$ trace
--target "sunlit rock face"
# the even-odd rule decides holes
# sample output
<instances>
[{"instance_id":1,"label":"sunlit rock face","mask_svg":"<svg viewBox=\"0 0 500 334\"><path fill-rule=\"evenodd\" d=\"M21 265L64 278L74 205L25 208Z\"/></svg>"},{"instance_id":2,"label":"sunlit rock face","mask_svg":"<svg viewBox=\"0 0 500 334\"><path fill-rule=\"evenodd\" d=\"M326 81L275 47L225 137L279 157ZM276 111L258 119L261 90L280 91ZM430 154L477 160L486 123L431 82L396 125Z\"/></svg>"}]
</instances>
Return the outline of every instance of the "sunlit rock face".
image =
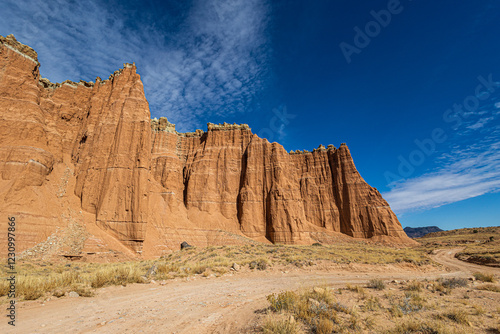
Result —
<instances>
[{"instance_id":1,"label":"sunlit rock face","mask_svg":"<svg viewBox=\"0 0 500 334\"><path fill-rule=\"evenodd\" d=\"M307 244L318 241L327 242L341 236L403 244L410 243L396 217L378 191L367 184L357 171L347 146L343 144L337 149L331 145L308 152L287 153L281 145L260 138L246 125L208 123L207 132L178 133L166 118L151 119L141 80L134 64L126 64L106 80L54 83L40 77L37 53L11 36L0 37L0 211L2 217L15 216L18 223L18 246L20 251L33 247L58 231L72 231L74 226L81 226L85 232L77 249L81 252L96 245L143 256L155 256L174 249L183 241L198 246L241 243L244 236L263 242L294 244ZM5 234L0 234L0 255L7 253ZM6 229L7 218L0 222Z\"/></svg>"}]
</instances>

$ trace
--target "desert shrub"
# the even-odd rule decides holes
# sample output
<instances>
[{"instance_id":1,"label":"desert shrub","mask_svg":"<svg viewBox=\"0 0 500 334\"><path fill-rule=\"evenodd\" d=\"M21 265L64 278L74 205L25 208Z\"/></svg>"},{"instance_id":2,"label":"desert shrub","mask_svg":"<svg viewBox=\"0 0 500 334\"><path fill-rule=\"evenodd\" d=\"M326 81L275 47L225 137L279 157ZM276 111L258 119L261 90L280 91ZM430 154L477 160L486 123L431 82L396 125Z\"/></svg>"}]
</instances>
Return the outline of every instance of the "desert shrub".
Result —
<instances>
[{"instance_id":1,"label":"desert shrub","mask_svg":"<svg viewBox=\"0 0 500 334\"><path fill-rule=\"evenodd\" d=\"M347 307L335 302L333 292L329 289L315 287L317 288L310 289L297 293L289 291L267 296L270 306L271 311L276 312L287 312L292 314L297 320L301 322L313 333L331 333L336 325L341 323L341 318L337 312L343 312L349 315L353 315L352 311Z\"/></svg>"},{"instance_id":2,"label":"desert shrub","mask_svg":"<svg viewBox=\"0 0 500 334\"><path fill-rule=\"evenodd\" d=\"M342 304L337 302L338 303L336 303L332 305L332 309L338 312L341 312L347 314L351 314L352 312L353 311L346 306Z\"/></svg>"},{"instance_id":3,"label":"desert shrub","mask_svg":"<svg viewBox=\"0 0 500 334\"><path fill-rule=\"evenodd\" d=\"M391 304L391 307L389 309L390 314L394 317L402 317L404 315L403 312L399 306L400 305L395 304Z\"/></svg>"},{"instance_id":4,"label":"desert shrub","mask_svg":"<svg viewBox=\"0 0 500 334\"><path fill-rule=\"evenodd\" d=\"M43 296L44 295L43 291L34 289L32 290L28 290L24 291L23 296L24 300L35 300Z\"/></svg>"},{"instance_id":5,"label":"desert shrub","mask_svg":"<svg viewBox=\"0 0 500 334\"><path fill-rule=\"evenodd\" d=\"M448 278L444 279L444 278L439 279L439 283L444 287L450 289L456 288L459 287L467 287L468 285L468 280L464 278L459 278L455 277L453 278Z\"/></svg>"},{"instance_id":6,"label":"desert shrub","mask_svg":"<svg viewBox=\"0 0 500 334\"><path fill-rule=\"evenodd\" d=\"M214 272L221 275L227 273L229 270L225 267L218 266L216 267L211 268L213 272Z\"/></svg>"},{"instance_id":7,"label":"desert shrub","mask_svg":"<svg viewBox=\"0 0 500 334\"><path fill-rule=\"evenodd\" d=\"M391 334L413 334L411 333L420 334L438 334L443 332L440 326L434 322L433 323L427 322L423 322L411 319L402 322L396 325L395 328L388 332Z\"/></svg>"},{"instance_id":8,"label":"desert shrub","mask_svg":"<svg viewBox=\"0 0 500 334\"><path fill-rule=\"evenodd\" d=\"M9 291L9 287L10 285L8 281L4 279L0 280L0 297L5 296L7 295Z\"/></svg>"},{"instance_id":9,"label":"desert shrub","mask_svg":"<svg viewBox=\"0 0 500 334\"><path fill-rule=\"evenodd\" d=\"M409 282L405 288L409 291L413 291L420 292L422 289L422 283L418 281L414 280L410 282Z\"/></svg>"},{"instance_id":10,"label":"desert shrub","mask_svg":"<svg viewBox=\"0 0 500 334\"><path fill-rule=\"evenodd\" d=\"M96 271L90 281L91 287L96 288L109 285L121 285L125 286L129 283L142 283L143 281L142 277L140 270L136 267L132 265L126 264L120 264L113 266L109 267Z\"/></svg>"},{"instance_id":11,"label":"desert shrub","mask_svg":"<svg viewBox=\"0 0 500 334\"><path fill-rule=\"evenodd\" d=\"M51 282L51 277L48 277L46 281L39 277L32 277L20 276L16 286L16 294L22 296L26 300L35 300L41 297L47 291L47 287L52 285Z\"/></svg>"},{"instance_id":12,"label":"desert shrub","mask_svg":"<svg viewBox=\"0 0 500 334\"><path fill-rule=\"evenodd\" d=\"M486 313L486 310L480 305L473 305L473 309L474 309L476 315L482 315Z\"/></svg>"},{"instance_id":13,"label":"desert shrub","mask_svg":"<svg viewBox=\"0 0 500 334\"><path fill-rule=\"evenodd\" d=\"M286 291L278 294L267 295L267 299L271 306L271 309L276 312L285 311L289 311L293 310L293 308L298 298L297 294L291 291Z\"/></svg>"},{"instance_id":14,"label":"desert shrub","mask_svg":"<svg viewBox=\"0 0 500 334\"><path fill-rule=\"evenodd\" d=\"M432 285L433 292L437 292L436 291L448 294L449 293L451 292L451 289L447 289L440 281L435 281L437 282L433 282Z\"/></svg>"},{"instance_id":15,"label":"desert shrub","mask_svg":"<svg viewBox=\"0 0 500 334\"><path fill-rule=\"evenodd\" d=\"M157 277L161 278L167 276L171 274L169 273L175 273L179 272L180 268L178 264L172 263L162 263L157 265L156 273Z\"/></svg>"},{"instance_id":16,"label":"desert shrub","mask_svg":"<svg viewBox=\"0 0 500 334\"><path fill-rule=\"evenodd\" d=\"M323 317L321 317L317 322L315 328L315 333L322 334L331 334L334 328L334 322L327 318Z\"/></svg>"},{"instance_id":17,"label":"desert shrub","mask_svg":"<svg viewBox=\"0 0 500 334\"><path fill-rule=\"evenodd\" d=\"M365 308L370 311L375 311L379 309L380 307L380 301L378 297L377 297L372 296L367 299L365 304Z\"/></svg>"},{"instance_id":18,"label":"desert shrub","mask_svg":"<svg viewBox=\"0 0 500 334\"><path fill-rule=\"evenodd\" d=\"M392 305L390 311L392 315L397 317L403 315L407 315L411 313L421 311L425 306L425 299L420 296L416 291L407 291L404 298L397 303ZM398 308L399 310L395 309Z\"/></svg>"},{"instance_id":19,"label":"desert shrub","mask_svg":"<svg viewBox=\"0 0 500 334\"><path fill-rule=\"evenodd\" d=\"M70 290L75 292L78 293L79 296L86 297L90 297L94 296L94 291L87 285L82 283L78 283L71 286Z\"/></svg>"},{"instance_id":20,"label":"desert shrub","mask_svg":"<svg viewBox=\"0 0 500 334\"><path fill-rule=\"evenodd\" d=\"M361 328L361 324L357 316L353 314L352 314L349 319L348 322L348 327L356 332L359 332Z\"/></svg>"},{"instance_id":21,"label":"desert shrub","mask_svg":"<svg viewBox=\"0 0 500 334\"><path fill-rule=\"evenodd\" d=\"M467 324L468 322L468 316L466 312L464 310L460 309L453 309L453 310L446 312L444 315L449 319L460 324Z\"/></svg>"},{"instance_id":22,"label":"desert shrub","mask_svg":"<svg viewBox=\"0 0 500 334\"><path fill-rule=\"evenodd\" d=\"M91 279L91 283L90 283L92 288L100 288L106 285L108 282L106 275L101 271L99 271L95 273L95 274Z\"/></svg>"},{"instance_id":23,"label":"desert shrub","mask_svg":"<svg viewBox=\"0 0 500 334\"><path fill-rule=\"evenodd\" d=\"M264 259L261 259L258 261L256 266L258 270L266 270L268 266L267 260L266 262Z\"/></svg>"},{"instance_id":24,"label":"desert shrub","mask_svg":"<svg viewBox=\"0 0 500 334\"><path fill-rule=\"evenodd\" d=\"M493 284L484 284L482 285L477 287L478 290L482 290L494 292L500 292L500 286Z\"/></svg>"},{"instance_id":25,"label":"desert shrub","mask_svg":"<svg viewBox=\"0 0 500 334\"><path fill-rule=\"evenodd\" d=\"M358 285L354 285L347 284L346 287L347 290L351 291L356 292L363 296L366 295L366 292L364 288Z\"/></svg>"},{"instance_id":26,"label":"desert shrub","mask_svg":"<svg viewBox=\"0 0 500 334\"><path fill-rule=\"evenodd\" d=\"M369 281L368 286L370 288L372 288L378 290L383 290L387 287L386 286L383 280L379 279L373 279Z\"/></svg>"},{"instance_id":27,"label":"desert shrub","mask_svg":"<svg viewBox=\"0 0 500 334\"><path fill-rule=\"evenodd\" d=\"M202 274L206 271L208 267L207 265L202 263L197 263L199 264L196 264L189 269L191 269L190 271L195 274Z\"/></svg>"},{"instance_id":28,"label":"desert shrub","mask_svg":"<svg viewBox=\"0 0 500 334\"><path fill-rule=\"evenodd\" d=\"M477 272L473 274L476 279L484 282L488 282L492 283L495 282L495 277L493 274L489 274Z\"/></svg>"},{"instance_id":29,"label":"desert shrub","mask_svg":"<svg viewBox=\"0 0 500 334\"><path fill-rule=\"evenodd\" d=\"M265 318L262 328L263 334L297 334L301 333L300 327L298 323L289 319L278 318L272 315L270 315Z\"/></svg>"}]
</instances>

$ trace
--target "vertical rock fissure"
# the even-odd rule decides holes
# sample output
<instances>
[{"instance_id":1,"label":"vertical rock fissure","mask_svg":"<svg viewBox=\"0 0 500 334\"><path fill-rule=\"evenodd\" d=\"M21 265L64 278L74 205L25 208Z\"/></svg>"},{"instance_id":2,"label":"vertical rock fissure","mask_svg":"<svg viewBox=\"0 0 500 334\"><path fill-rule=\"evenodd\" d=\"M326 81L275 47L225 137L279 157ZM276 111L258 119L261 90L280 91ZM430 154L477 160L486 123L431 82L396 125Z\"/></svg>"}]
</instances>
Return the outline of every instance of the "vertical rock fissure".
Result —
<instances>
[{"instance_id":1,"label":"vertical rock fissure","mask_svg":"<svg viewBox=\"0 0 500 334\"><path fill-rule=\"evenodd\" d=\"M240 179L237 198L236 204L237 208L237 217L241 230L242 220L243 210L242 195L241 193L246 181L247 164L248 154L248 145L246 149L245 149L241 159Z\"/></svg>"}]
</instances>

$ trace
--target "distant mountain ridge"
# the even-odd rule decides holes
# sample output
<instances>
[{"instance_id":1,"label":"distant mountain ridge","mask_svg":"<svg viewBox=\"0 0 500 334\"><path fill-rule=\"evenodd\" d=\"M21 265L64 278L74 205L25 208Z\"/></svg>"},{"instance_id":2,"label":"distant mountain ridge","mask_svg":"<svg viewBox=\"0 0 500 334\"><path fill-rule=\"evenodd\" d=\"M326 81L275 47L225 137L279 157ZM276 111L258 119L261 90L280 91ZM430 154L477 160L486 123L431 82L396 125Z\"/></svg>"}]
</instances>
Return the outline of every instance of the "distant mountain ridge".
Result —
<instances>
[{"instance_id":1,"label":"distant mountain ridge","mask_svg":"<svg viewBox=\"0 0 500 334\"><path fill-rule=\"evenodd\" d=\"M422 237L429 233L435 232L439 232L443 231L443 230L436 226L428 226L424 227L419 227L415 228L409 227L405 227L404 230L408 237L413 238L417 238Z\"/></svg>"}]
</instances>

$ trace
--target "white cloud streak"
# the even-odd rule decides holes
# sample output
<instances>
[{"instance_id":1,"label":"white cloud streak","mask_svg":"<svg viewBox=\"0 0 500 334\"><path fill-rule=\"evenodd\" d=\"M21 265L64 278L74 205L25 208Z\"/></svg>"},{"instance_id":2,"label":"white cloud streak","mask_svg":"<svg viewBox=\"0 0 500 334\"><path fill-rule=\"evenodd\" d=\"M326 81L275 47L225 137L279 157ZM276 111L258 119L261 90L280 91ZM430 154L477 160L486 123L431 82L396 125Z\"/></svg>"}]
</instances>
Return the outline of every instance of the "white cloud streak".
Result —
<instances>
[{"instance_id":1,"label":"white cloud streak","mask_svg":"<svg viewBox=\"0 0 500 334\"><path fill-rule=\"evenodd\" d=\"M122 66L123 62L135 62L143 80L147 96L153 116L167 116L183 131L192 130L212 115L221 115L248 111L258 94L265 88L269 74L269 43L266 31L269 19L269 5L263 0L223 0L211 1L195 0L192 7L182 9L187 14L181 19L175 16L162 18L164 22L175 22L174 27L166 28L154 20L148 20L147 14L104 5L99 1L67 2L62 0L18 2L7 0L3 3L3 17L0 23L0 35L14 34L18 40L33 47L38 52L41 65L41 73L52 81L75 80L94 80L96 76L106 77Z\"/></svg>"},{"instance_id":2,"label":"white cloud streak","mask_svg":"<svg viewBox=\"0 0 500 334\"><path fill-rule=\"evenodd\" d=\"M500 141L494 141L486 145L477 145L465 150L457 150L442 157L449 163L436 171L398 183L392 190L384 194L384 198L388 201L394 211L399 214L412 211L429 209L490 193L500 191Z\"/></svg>"},{"instance_id":3,"label":"white cloud streak","mask_svg":"<svg viewBox=\"0 0 500 334\"><path fill-rule=\"evenodd\" d=\"M475 130L482 128L491 121L494 120L494 117L486 117L479 119L477 122L471 125L467 126L468 129Z\"/></svg>"}]
</instances>

